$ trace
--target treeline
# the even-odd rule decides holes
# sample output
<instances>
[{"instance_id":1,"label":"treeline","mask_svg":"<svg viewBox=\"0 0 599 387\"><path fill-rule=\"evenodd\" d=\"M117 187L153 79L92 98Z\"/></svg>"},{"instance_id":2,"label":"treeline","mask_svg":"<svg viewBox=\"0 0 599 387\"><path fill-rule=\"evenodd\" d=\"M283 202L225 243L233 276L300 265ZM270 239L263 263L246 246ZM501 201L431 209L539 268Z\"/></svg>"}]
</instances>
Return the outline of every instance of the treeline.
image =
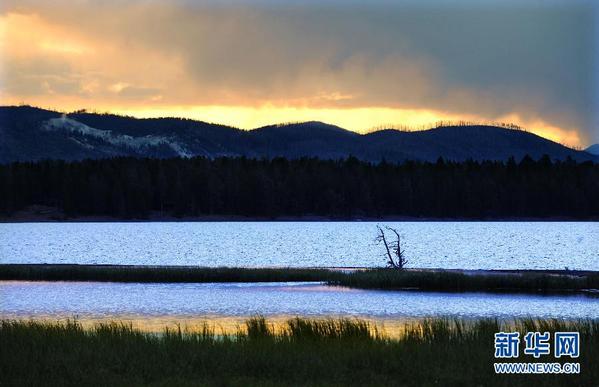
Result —
<instances>
[{"instance_id":1,"label":"treeline","mask_svg":"<svg viewBox=\"0 0 599 387\"><path fill-rule=\"evenodd\" d=\"M260 160L241 158L144 159L124 158L70 162L51 160L32 163L14 163L0 166L0 212L9 216L32 205L56 207L69 217L102 215L123 218L145 218L149 216L222 216L275 217L287 216L368 217L397 216L458 218L535 217L566 217L582 219L599 216L599 164L575 162L571 160L552 162L547 156L535 162L527 157L519 162L469 162L457 163L440 160L435 163L408 162L401 164L380 163L372 164L352 158L336 161L313 159L286 160L281 158Z\"/></svg>"}]
</instances>

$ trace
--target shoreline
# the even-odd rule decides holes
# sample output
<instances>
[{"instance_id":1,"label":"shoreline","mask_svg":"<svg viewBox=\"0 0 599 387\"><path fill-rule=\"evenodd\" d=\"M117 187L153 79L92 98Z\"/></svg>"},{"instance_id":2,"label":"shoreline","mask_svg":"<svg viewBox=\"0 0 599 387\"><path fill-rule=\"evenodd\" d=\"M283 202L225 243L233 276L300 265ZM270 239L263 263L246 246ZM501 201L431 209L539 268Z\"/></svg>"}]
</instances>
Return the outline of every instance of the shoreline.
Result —
<instances>
[{"instance_id":1,"label":"shoreline","mask_svg":"<svg viewBox=\"0 0 599 387\"><path fill-rule=\"evenodd\" d=\"M110 216L67 216L58 208L39 205L34 205L8 216L0 214L0 223L129 223L164 222L599 222L599 217L580 217L558 216L536 217L519 217L493 216L476 218L470 217L421 217L398 215L370 216L360 216L356 215L346 216L322 216L310 214L298 216L275 216L214 215L186 216L177 217L170 215L165 215L155 211L143 218L129 218Z\"/></svg>"},{"instance_id":2,"label":"shoreline","mask_svg":"<svg viewBox=\"0 0 599 387\"><path fill-rule=\"evenodd\" d=\"M234 267L232 266L215 266L177 265L152 265L130 264L89 264L67 263L0 263L0 269L11 266L33 268L40 267L53 269L56 268L84 268L131 269L131 270L144 269L164 269L181 270L185 269L198 270L214 270L212 271L224 270L259 271L259 270L276 271L282 270L287 271L337 271L342 272L372 270L385 270L394 271L391 269L385 269L381 267L355 266L310 266L302 267L280 266L257 267L245 266ZM468 269L424 268L409 267L402 270L406 272L443 273L459 273L469 275L484 275L505 274L509 275L532 274L567 275L575 276L590 275L599 275L599 270L588 270L544 269Z\"/></svg>"},{"instance_id":3,"label":"shoreline","mask_svg":"<svg viewBox=\"0 0 599 387\"><path fill-rule=\"evenodd\" d=\"M599 271L575 270L475 270L415 268L405 269L401 271L392 269L357 267L292 268L288 267L271 268L222 267L174 266L116 265L43 264L0 264L0 281L69 281L92 282L190 283L322 282L329 286L340 286L359 289L386 290L456 292L497 292L502 293L583 294L592 295L599 294Z\"/></svg>"},{"instance_id":4,"label":"shoreline","mask_svg":"<svg viewBox=\"0 0 599 387\"><path fill-rule=\"evenodd\" d=\"M583 222L599 222L599 218L593 217L586 218L556 217L539 218L535 217L496 217L474 218L461 217L455 218L429 217L391 216L377 217L341 217L307 216L261 217L229 216L209 216L187 217L161 216L151 216L147 218L127 218L96 216L63 217L45 216L27 216L0 217L0 224L33 223L173 223L232 222L355 222L474 222Z\"/></svg>"}]
</instances>

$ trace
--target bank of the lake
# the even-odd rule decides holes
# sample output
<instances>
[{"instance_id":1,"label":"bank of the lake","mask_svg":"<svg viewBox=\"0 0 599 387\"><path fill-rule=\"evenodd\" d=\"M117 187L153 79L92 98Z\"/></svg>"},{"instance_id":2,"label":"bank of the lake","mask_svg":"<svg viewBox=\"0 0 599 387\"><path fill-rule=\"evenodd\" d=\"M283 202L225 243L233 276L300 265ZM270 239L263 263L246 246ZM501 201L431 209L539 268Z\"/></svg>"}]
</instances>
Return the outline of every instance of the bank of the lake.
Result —
<instances>
[{"instance_id":1,"label":"bank of the lake","mask_svg":"<svg viewBox=\"0 0 599 387\"><path fill-rule=\"evenodd\" d=\"M345 319L308 320L298 318L290 319L281 329L275 329L266 319L256 318L247 321L235 334L221 335L207 324L186 330L168 330L159 335L146 333L118 323L98 325L88 330L77 324L3 321L0 325L0 371L4 383L11 385L254 385L396 385L417 386L438 384L449 385L524 386L594 385L599 378L599 365L595 360L599 354L599 322L586 320L565 322L556 320L519 320L509 323L488 319L474 321L434 319L406 325L402 336L390 339L364 321ZM521 355L520 361L579 362L580 374L542 375L497 375L494 371L494 334L500 331L518 331L521 335L533 331L550 332L575 331L580 333L580 355L577 359L563 358L550 360Z\"/></svg>"},{"instance_id":2,"label":"bank of the lake","mask_svg":"<svg viewBox=\"0 0 599 387\"><path fill-rule=\"evenodd\" d=\"M268 216L256 216L221 214L191 216L187 215L177 216L165 214L158 211L152 211L143 217L133 217L89 215L69 216L56 207L33 205L23 210L17 211L9 215L0 213L0 223L35 223L39 222L90 223L105 222L112 223L135 222L141 223L152 222L340 222L472 222L578 222L599 221L599 216L544 216L540 217L526 216L449 216L445 217L425 216L386 215L374 216L346 215L331 216L313 215L290 215Z\"/></svg>"},{"instance_id":3,"label":"bank of the lake","mask_svg":"<svg viewBox=\"0 0 599 387\"><path fill-rule=\"evenodd\" d=\"M109 282L173 283L288 282L323 282L329 285L368 289L461 292L484 291L497 292L550 293L574 293L578 292L593 294L599 290L599 272L591 271L549 270L458 270L436 269L409 269L401 270L373 268L256 268L172 266L43 264L42 264L0 264L0 280L43 281L86 281Z\"/></svg>"}]
</instances>

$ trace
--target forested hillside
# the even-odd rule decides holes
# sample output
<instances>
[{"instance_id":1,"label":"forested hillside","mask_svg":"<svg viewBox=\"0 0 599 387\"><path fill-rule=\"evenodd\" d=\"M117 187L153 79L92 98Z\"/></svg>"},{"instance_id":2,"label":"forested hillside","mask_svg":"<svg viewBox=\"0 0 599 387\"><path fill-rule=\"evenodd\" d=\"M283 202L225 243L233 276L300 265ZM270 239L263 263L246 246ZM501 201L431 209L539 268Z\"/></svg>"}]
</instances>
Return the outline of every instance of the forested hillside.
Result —
<instances>
[{"instance_id":1,"label":"forested hillside","mask_svg":"<svg viewBox=\"0 0 599 387\"><path fill-rule=\"evenodd\" d=\"M536 160L547 154L553 160L599 161L599 156L567 147L511 125L494 126L463 122L451 123L438 123L436 127L428 130L408 131L389 129L361 134L316 121L265 126L251 130L242 130L231 127L186 119L170 118L142 119L115 115L78 112L66 114L26 106L16 107L0 107L0 163L49 159L66 160L77 160L122 157L159 158L186 157L230 157L267 158L284 157L288 159L307 157L336 160L352 156L364 161L379 162L385 159L392 162L415 161L435 162L439 157L454 161L479 160L507 161L512 156L518 161L527 155Z\"/></svg>"},{"instance_id":2,"label":"forested hillside","mask_svg":"<svg viewBox=\"0 0 599 387\"><path fill-rule=\"evenodd\" d=\"M475 218L527 217L555 217L586 218L599 216L599 165L591 162L577 163L573 161L553 162L546 157L538 161L526 157L520 162L445 162L367 163L351 158L340 161L330 161L308 158L297 159L197 158L152 159L124 158L70 162L60 161L46 161L0 165L0 212L9 216L32 205L56 207L69 217L102 215L120 218L144 218L150 216L201 216L205 215L263 217L302 216L321 216L346 218L392 216Z\"/></svg>"}]
</instances>

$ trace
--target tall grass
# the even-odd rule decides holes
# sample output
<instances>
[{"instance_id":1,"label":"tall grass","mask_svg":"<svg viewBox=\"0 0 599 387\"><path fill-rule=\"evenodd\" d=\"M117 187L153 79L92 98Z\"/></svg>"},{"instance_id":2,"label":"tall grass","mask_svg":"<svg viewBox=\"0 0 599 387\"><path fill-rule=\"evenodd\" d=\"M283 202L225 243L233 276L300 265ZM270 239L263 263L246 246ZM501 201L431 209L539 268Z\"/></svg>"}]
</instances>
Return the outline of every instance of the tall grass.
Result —
<instances>
[{"instance_id":1,"label":"tall grass","mask_svg":"<svg viewBox=\"0 0 599 387\"><path fill-rule=\"evenodd\" d=\"M117 265L34 264L0 264L0 280L89 281L134 282L192 283L221 282L276 282L299 281L325 281L336 277L335 273L325 269L277 268L192 267L186 266L139 266Z\"/></svg>"},{"instance_id":2,"label":"tall grass","mask_svg":"<svg viewBox=\"0 0 599 387\"><path fill-rule=\"evenodd\" d=\"M383 269L373 269L369 270L352 272L329 281L330 284L356 288L377 289L410 289L459 292L469 291L522 292L568 292L592 289L599 289L599 273L589 273L582 275L556 274L532 272L513 273L473 274L445 271L406 271Z\"/></svg>"},{"instance_id":3,"label":"tall grass","mask_svg":"<svg viewBox=\"0 0 599 387\"><path fill-rule=\"evenodd\" d=\"M355 288L396 290L403 289L461 292L467 291L544 292L569 292L593 289L599 289L599 272L527 272L515 273L489 272L477 273L473 271L466 273L436 270L408 270L374 269L345 272L334 270L311 268L259 268L150 266L105 265L19 264L0 264L0 280L91 281L132 282L196 283L219 282L267 282L312 281L325 282L331 285L343 286Z\"/></svg>"},{"instance_id":4,"label":"tall grass","mask_svg":"<svg viewBox=\"0 0 599 387\"><path fill-rule=\"evenodd\" d=\"M207 325L191 329L171 329L159 334L142 333L129 325L116 323L100 324L89 330L83 329L77 322L53 323L2 321L0 325L0 384L7 385L285 385L396 385L419 386L425 385L538 386L593 386L599 379L599 321L521 320L507 323L491 320L468 321L464 320L432 319L406 325L404 335L392 340L366 322L351 319L321 320L292 319L278 329L263 318L249 319L234 335L220 335ZM495 375L493 369L494 333L502 330L535 331L579 331L581 336L581 354L577 361L581 363L581 375ZM521 354L519 361L535 361ZM540 361L565 361L549 357Z\"/></svg>"}]
</instances>

